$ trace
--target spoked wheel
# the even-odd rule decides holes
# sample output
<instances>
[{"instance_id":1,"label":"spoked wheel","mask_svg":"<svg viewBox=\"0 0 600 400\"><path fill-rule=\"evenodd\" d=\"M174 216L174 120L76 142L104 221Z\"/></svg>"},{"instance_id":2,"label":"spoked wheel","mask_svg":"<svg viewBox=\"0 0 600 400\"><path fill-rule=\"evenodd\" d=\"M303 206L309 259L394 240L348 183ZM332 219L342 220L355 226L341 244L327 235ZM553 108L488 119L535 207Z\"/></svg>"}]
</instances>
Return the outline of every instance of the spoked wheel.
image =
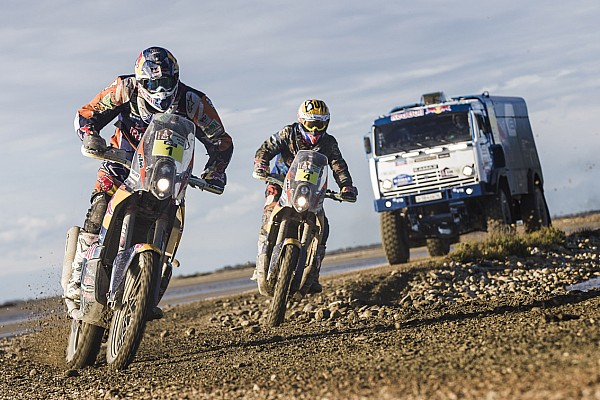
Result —
<instances>
[{"instance_id":1,"label":"spoked wheel","mask_svg":"<svg viewBox=\"0 0 600 400\"><path fill-rule=\"evenodd\" d=\"M277 327L284 321L287 302L292 277L298 261L299 255L299 250L296 246L290 245L286 245L282 251L281 262L278 275L272 300L268 320L268 324L273 327Z\"/></svg>"},{"instance_id":2,"label":"spoked wheel","mask_svg":"<svg viewBox=\"0 0 600 400\"><path fill-rule=\"evenodd\" d=\"M67 348L66 361L68 368L77 369L93 365L100 350L102 339L105 329L101 327L93 325L77 320L72 320L71 329Z\"/></svg>"},{"instance_id":3,"label":"spoked wheel","mask_svg":"<svg viewBox=\"0 0 600 400\"><path fill-rule=\"evenodd\" d=\"M127 272L124 289L122 305L120 309L114 311L108 336L106 356L107 362L112 369L119 370L125 369L131 363L141 341L146 323L146 315L150 310L153 269L154 265L158 266L158 261L154 252L143 252L136 257Z\"/></svg>"}]
</instances>

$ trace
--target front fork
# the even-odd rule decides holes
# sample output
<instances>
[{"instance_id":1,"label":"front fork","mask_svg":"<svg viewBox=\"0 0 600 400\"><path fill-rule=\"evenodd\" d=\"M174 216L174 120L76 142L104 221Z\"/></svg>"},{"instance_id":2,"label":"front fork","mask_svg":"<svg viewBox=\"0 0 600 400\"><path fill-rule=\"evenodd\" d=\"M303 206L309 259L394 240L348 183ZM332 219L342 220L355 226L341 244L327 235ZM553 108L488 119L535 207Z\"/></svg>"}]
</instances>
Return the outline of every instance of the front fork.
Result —
<instances>
[{"instance_id":1,"label":"front fork","mask_svg":"<svg viewBox=\"0 0 600 400\"><path fill-rule=\"evenodd\" d=\"M321 236L321 230L322 222L318 216L319 222L316 224L310 220L303 221L298 224L292 224L288 219L283 219L280 224L276 241L276 245L271 254L267 279L273 279L277 274L278 261L284 243L291 243L299 247L300 253L293 280L292 280L290 292L293 293L300 291L305 293L304 287L310 285L306 285L308 277L314 275L316 253ZM299 241L290 241L285 239L300 237ZM287 232L290 230L298 230L294 232Z\"/></svg>"},{"instance_id":2,"label":"front fork","mask_svg":"<svg viewBox=\"0 0 600 400\"><path fill-rule=\"evenodd\" d=\"M135 256L136 255L145 251L152 251L156 253L160 256L160 264L153 267L153 281L159 284L153 288L153 302L156 306L165 290L160 291L161 276L163 272L162 264L165 264L166 259L164 250L167 245L167 241L169 237L168 229L169 225L168 218L164 216L159 217L154 224L154 231L151 244L143 243L133 245L133 237L136 215L131 210L127 210L123 219L120 235L118 252L113 263L108 299L111 307L120 307L121 305L125 276ZM170 269L167 273L170 279Z\"/></svg>"}]
</instances>

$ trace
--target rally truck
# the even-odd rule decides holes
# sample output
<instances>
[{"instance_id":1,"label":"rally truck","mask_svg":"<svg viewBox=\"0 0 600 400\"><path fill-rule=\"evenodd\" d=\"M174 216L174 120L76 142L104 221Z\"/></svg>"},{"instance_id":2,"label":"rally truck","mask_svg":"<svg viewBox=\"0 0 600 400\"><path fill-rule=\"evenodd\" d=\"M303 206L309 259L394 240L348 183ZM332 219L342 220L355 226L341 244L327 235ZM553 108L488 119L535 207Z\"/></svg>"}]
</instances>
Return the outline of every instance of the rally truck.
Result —
<instances>
[{"instance_id":1,"label":"rally truck","mask_svg":"<svg viewBox=\"0 0 600 400\"><path fill-rule=\"evenodd\" d=\"M407 263L410 248L426 245L431 256L448 255L451 244L459 241L460 235L475 231L486 231L491 225L510 226L522 222L526 231L534 231L551 224L551 220L544 193L543 176L525 101L519 97L492 96L487 92L447 99L442 91L423 95L420 102L396 107L386 114L374 120L371 131L364 139L374 197L374 210L380 214L382 244L389 264Z\"/></svg>"}]
</instances>

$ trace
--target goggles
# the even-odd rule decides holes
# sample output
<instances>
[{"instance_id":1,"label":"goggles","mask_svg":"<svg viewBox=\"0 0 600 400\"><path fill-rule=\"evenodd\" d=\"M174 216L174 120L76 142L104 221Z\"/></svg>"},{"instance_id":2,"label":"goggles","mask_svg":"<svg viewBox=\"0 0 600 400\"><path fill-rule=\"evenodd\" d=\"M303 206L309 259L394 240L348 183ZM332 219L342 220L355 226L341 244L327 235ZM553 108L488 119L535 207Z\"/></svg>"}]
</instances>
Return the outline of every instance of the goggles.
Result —
<instances>
[{"instance_id":1,"label":"goggles","mask_svg":"<svg viewBox=\"0 0 600 400\"><path fill-rule=\"evenodd\" d=\"M303 119L302 124L307 131L312 132L323 132L327 129L329 121L325 120L304 120Z\"/></svg>"},{"instance_id":2,"label":"goggles","mask_svg":"<svg viewBox=\"0 0 600 400\"><path fill-rule=\"evenodd\" d=\"M172 91L175 87L176 83L177 83L175 78L171 76L165 76L155 79L143 79L141 82L144 88L153 93L160 92L160 91L167 92Z\"/></svg>"}]
</instances>

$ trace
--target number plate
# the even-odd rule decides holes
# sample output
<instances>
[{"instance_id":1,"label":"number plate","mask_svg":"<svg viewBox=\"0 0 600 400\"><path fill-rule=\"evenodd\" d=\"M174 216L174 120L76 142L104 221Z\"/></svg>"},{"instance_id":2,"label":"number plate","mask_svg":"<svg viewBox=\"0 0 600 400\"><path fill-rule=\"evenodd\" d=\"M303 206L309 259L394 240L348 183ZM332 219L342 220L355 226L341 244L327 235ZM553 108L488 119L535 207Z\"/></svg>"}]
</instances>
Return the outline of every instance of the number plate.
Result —
<instances>
[{"instance_id":1,"label":"number plate","mask_svg":"<svg viewBox=\"0 0 600 400\"><path fill-rule=\"evenodd\" d=\"M298 169L296 175L295 180L298 181L306 181L314 185L316 185L319 174L319 172L312 171L304 169Z\"/></svg>"},{"instance_id":2,"label":"number plate","mask_svg":"<svg viewBox=\"0 0 600 400\"><path fill-rule=\"evenodd\" d=\"M422 202L436 200L442 199L442 193L440 192L435 192L437 193L432 193L420 195L415 196L415 202L419 203Z\"/></svg>"},{"instance_id":3,"label":"number plate","mask_svg":"<svg viewBox=\"0 0 600 400\"><path fill-rule=\"evenodd\" d=\"M183 153L184 147L169 141L159 140L155 140L152 151L152 155L157 156L169 156L173 157L176 161L181 162L183 158Z\"/></svg>"}]
</instances>

